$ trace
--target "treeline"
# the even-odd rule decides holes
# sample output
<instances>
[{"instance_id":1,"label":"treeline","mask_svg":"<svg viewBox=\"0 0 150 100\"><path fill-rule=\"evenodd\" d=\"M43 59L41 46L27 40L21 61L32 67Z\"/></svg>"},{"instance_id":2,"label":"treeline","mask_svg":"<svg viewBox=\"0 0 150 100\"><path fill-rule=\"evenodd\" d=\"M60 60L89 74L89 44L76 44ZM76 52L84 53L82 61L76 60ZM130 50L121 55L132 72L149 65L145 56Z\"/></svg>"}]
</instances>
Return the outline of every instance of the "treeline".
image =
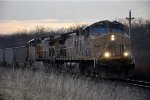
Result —
<instances>
[{"instance_id":1,"label":"treeline","mask_svg":"<svg viewBox=\"0 0 150 100\"><path fill-rule=\"evenodd\" d=\"M150 50L150 19L147 19L137 18L133 20L132 21L131 35L131 39L132 49L134 50L139 49L146 50ZM125 30L127 34L128 32L128 21L123 19L118 19L116 20L125 25Z\"/></svg>"},{"instance_id":2,"label":"treeline","mask_svg":"<svg viewBox=\"0 0 150 100\"><path fill-rule=\"evenodd\" d=\"M30 31L24 30L18 31L14 33L8 35L0 34L0 48L8 48L20 46L26 45L27 42L32 39L46 37L53 35L67 33L65 32L70 32L80 27L86 26L84 25L79 25L77 26L72 26L68 28L63 28L56 30L54 30L50 28L45 28L41 26L38 26L34 29Z\"/></svg>"},{"instance_id":3,"label":"treeline","mask_svg":"<svg viewBox=\"0 0 150 100\"><path fill-rule=\"evenodd\" d=\"M138 49L146 51L150 51L150 18L149 20L137 19L138 20L134 20L132 24L132 31L131 29L132 35L131 33L132 41L132 45L133 49Z\"/></svg>"},{"instance_id":4,"label":"treeline","mask_svg":"<svg viewBox=\"0 0 150 100\"><path fill-rule=\"evenodd\" d=\"M69 28L62 28L57 30L53 30L49 28L49 29L43 27L37 26L34 30L28 31L24 30L15 32L16 33L12 33L12 35L2 35L1 33L0 38L0 48L6 48L11 47L24 45L30 40L36 38L47 37L51 35L60 34L67 32L73 31L74 30L82 26L87 26L85 25L79 25L81 26L77 25L79 26L72 26ZM131 29L132 45L133 49L138 49L136 48L140 49L138 48L145 50L150 50L150 19L145 20L143 19L136 19L132 21L132 31ZM128 24L127 20L119 20L119 22L123 23L126 27L126 32L128 32Z\"/></svg>"}]
</instances>

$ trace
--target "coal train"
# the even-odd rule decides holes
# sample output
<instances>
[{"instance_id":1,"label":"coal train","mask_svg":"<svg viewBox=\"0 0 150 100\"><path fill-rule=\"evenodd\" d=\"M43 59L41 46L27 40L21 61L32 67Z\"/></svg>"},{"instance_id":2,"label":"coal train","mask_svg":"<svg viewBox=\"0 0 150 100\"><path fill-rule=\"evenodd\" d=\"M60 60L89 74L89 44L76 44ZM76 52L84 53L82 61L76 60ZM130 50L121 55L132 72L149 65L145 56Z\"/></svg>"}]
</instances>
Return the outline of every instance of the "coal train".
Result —
<instances>
[{"instance_id":1,"label":"coal train","mask_svg":"<svg viewBox=\"0 0 150 100\"><path fill-rule=\"evenodd\" d=\"M131 47L129 34L125 33L125 26L122 24L116 21L111 22L107 20L103 20L105 21L100 21L85 27L80 28L71 32L62 34L54 35L52 35L48 37L43 38L33 39L28 42L26 46L17 47L0 49L0 63L4 65L18 66L22 66L26 67L27 66L31 67L35 66L40 66L47 65L54 66L56 65L60 69L64 71L68 71L74 73L80 73L88 75L93 75L105 77L128 77L132 75L135 69L135 62L134 57L131 52Z\"/></svg>"}]
</instances>

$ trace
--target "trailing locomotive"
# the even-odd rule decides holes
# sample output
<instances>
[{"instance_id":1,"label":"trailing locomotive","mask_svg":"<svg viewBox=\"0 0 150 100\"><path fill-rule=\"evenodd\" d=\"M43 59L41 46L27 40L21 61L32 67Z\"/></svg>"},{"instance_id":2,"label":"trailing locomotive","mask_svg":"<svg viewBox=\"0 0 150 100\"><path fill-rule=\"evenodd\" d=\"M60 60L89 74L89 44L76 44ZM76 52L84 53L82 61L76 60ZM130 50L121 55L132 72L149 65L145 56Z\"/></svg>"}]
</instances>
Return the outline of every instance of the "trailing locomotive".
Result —
<instances>
[{"instance_id":1,"label":"trailing locomotive","mask_svg":"<svg viewBox=\"0 0 150 100\"><path fill-rule=\"evenodd\" d=\"M79 29L69 33L61 34L44 38L30 40L26 46L27 50L24 51L27 56L25 57L24 55L24 65L28 65L33 66L39 64L48 64L60 66L58 67L63 70L67 70L74 73L80 73L92 75L96 75L104 77L127 77L131 75L133 73L135 64L133 55L131 54L130 37L125 33L124 29L124 25L116 21L112 22L105 20L107 21L101 21L88 26ZM6 61L5 53L0 52L0 56L1 54L4 56L2 60ZM13 57L11 61L17 63L16 57Z\"/></svg>"}]
</instances>

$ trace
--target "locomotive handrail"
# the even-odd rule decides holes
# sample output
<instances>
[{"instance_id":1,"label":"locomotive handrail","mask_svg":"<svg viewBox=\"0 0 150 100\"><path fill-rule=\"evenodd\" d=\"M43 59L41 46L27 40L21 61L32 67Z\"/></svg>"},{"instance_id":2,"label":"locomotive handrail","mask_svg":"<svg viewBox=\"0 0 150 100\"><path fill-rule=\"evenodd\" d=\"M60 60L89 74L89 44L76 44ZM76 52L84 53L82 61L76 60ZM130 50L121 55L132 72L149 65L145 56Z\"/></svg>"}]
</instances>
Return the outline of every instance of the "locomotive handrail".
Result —
<instances>
[{"instance_id":1,"label":"locomotive handrail","mask_svg":"<svg viewBox=\"0 0 150 100\"><path fill-rule=\"evenodd\" d=\"M56 59L57 55L56 48L54 54L52 57L51 61Z\"/></svg>"},{"instance_id":2,"label":"locomotive handrail","mask_svg":"<svg viewBox=\"0 0 150 100\"><path fill-rule=\"evenodd\" d=\"M98 52L94 59L94 67L95 69L96 65L98 57L100 57L100 56L107 48L107 47L101 51Z\"/></svg>"},{"instance_id":3,"label":"locomotive handrail","mask_svg":"<svg viewBox=\"0 0 150 100\"><path fill-rule=\"evenodd\" d=\"M131 52L131 51L128 50L124 44L124 49L128 51L129 54L133 57L134 57Z\"/></svg>"},{"instance_id":4,"label":"locomotive handrail","mask_svg":"<svg viewBox=\"0 0 150 100\"><path fill-rule=\"evenodd\" d=\"M135 60L133 54L132 55L131 51L130 51L125 47L127 46L124 46L125 50L127 50L130 55L131 55L133 62L131 63L135 63Z\"/></svg>"}]
</instances>

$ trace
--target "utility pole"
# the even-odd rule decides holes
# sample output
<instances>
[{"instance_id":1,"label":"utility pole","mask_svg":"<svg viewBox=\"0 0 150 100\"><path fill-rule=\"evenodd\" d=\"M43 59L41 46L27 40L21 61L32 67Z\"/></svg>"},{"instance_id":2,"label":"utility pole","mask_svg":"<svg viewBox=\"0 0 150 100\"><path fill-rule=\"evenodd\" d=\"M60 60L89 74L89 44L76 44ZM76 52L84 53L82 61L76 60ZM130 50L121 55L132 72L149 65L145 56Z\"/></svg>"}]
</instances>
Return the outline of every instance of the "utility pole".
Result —
<instances>
[{"instance_id":1,"label":"utility pole","mask_svg":"<svg viewBox=\"0 0 150 100\"><path fill-rule=\"evenodd\" d=\"M134 20L134 17L131 17L131 9L129 12L129 17L126 17L126 18L129 22L129 32L130 44L131 42L131 22L133 18Z\"/></svg>"}]
</instances>

